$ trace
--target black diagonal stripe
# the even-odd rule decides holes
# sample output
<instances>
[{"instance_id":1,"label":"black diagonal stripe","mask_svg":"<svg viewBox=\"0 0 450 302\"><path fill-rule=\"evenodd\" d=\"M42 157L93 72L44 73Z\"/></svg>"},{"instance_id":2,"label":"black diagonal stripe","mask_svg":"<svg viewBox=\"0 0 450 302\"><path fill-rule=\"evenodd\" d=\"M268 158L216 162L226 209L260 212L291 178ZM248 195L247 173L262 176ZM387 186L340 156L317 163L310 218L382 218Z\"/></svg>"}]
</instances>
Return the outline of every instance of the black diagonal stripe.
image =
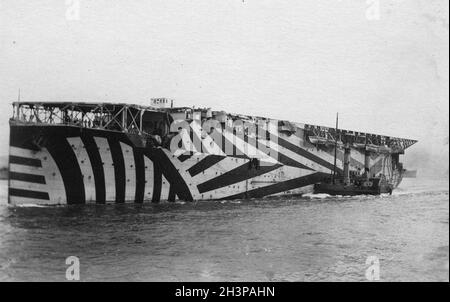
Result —
<instances>
[{"instance_id":1,"label":"black diagonal stripe","mask_svg":"<svg viewBox=\"0 0 450 302\"><path fill-rule=\"evenodd\" d=\"M108 142L110 147L112 157L114 166L116 194L116 203L124 203L125 199L125 192L126 182L125 167L123 155L122 150L120 145L120 141L115 138L108 138Z\"/></svg>"},{"instance_id":2,"label":"black diagonal stripe","mask_svg":"<svg viewBox=\"0 0 450 302\"><path fill-rule=\"evenodd\" d=\"M172 185L170 185L169 193L168 197L168 201L171 202L175 202L176 194L176 190L174 186Z\"/></svg>"},{"instance_id":3,"label":"black diagonal stripe","mask_svg":"<svg viewBox=\"0 0 450 302\"><path fill-rule=\"evenodd\" d=\"M280 162L284 165L288 166L295 167L303 169L310 170L314 171L315 170L287 156L280 152L279 151L278 158L279 162Z\"/></svg>"},{"instance_id":4,"label":"black diagonal stripe","mask_svg":"<svg viewBox=\"0 0 450 302\"><path fill-rule=\"evenodd\" d=\"M153 162L154 178L152 201L153 203L157 203L160 202L161 198L162 182L162 170L159 162L153 160L154 159L150 156L148 157L152 159Z\"/></svg>"},{"instance_id":5,"label":"black diagonal stripe","mask_svg":"<svg viewBox=\"0 0 450 302\"><path fill-rule=\"evenodd\" d=\"M30 166L37 167L42 167L42 165L41 160L32 158L21 157L21 156L10 155L9 158L9 162L12 164L17 164Z\"/></svg>"},{"instance_id":6,"label":"black diagonal stripe","mask_svg":"<svg viewBox=\"0 0 450 302\"><path fill-rule=\"evenodd\" d=\"M193 156L193 152L188 153L190 154L183 154L179 156L178 157L178 161L179 159L182 163L183 162L187 160Z\"/></svg>"},{"instance_id":7,"label":"black diagonal stripe","mask_svg":"<svg viewBox=\"0 0 450 302\"><path fill-rule=\"evenodd\" d=\"M9 175L10 179L15 180L27 182L42 184L46 184L45 177L41 175L30 174L26 173L13 172L9 172Z\"/></svg>"},{"instance_id":8,"label":"black diagonal stripe","mask_svg":"<svg viewBox=\"0 0 450 302\"><path fill-rule=\"evenodd\" d=\"M83 132L81 136L84 145L88 155L91 163L94 176L96 196L96 202L101 204L105 203L106 196L105 179L103 163L100 154L98 147L93 137Z\"/></svg>"},{"instance_id":9,"label":"black diagonal stripe","mask_svg":"<svg viewBox=\"0 0 450 302\"><path fill-rule=\"evenodd\" d=\"M156 174L157 170L156 165L162 171L157 173L163 173L163 174L170 184L174 188L175 192L179 199L186 201L192 201L193 198L188 186L182 177L179 172L168 157L161 148L157 148L146 152L146 155L151 158L155 165L155 183L156 181ZM156 190L156 183L155 188Z\"/></svg>"},{"instance_id":10,"label":"black diagonal stripe","mask_svg":"<svg viewBox=\"0 0 450 302\"><path fill-rule=\"evenodd\" d=\"M64 136L52 136L48 138L47 149L55 161L63 180L66 193L67 204L85 204L85 190L83 180L83 176L75 154L73 150Z\"/></svg>"},{"instance_id":11,"label":"black diagonal stripe","mask_svg":"<svg viewBox=\"0 0 450 302\"><path fill-rule=\"evenodd\" d=\"M144 156L142 152L136 148L133 148L134 157L135 161L136 181L135 202L138 203L142 203L144 199L145 189L145 169Z\"/></svg>"},{"instance_id":12,"label":"black diagonal stripe","mask_svg":"<svg viewBox=\"0 0 450 302\"><path fill-rule=\"evenodd\" d=\"M288 166L290 166L313 171L314 169L311 168L295 160L280 152L275 152L275 150L266 147L262 150L258 149L258 147L263 148L264 144L265 143L257 142L259 141L255 138L248 138L248 136L245 136L245 139L246 143L264 153L278 161L282 164ZM272 153L268 154L267 153L268 151Z\"/></svg>"},{"instance_id":13,"label":"black diagonal stripe","mask_svg":"<svg viewBox=\"0 0 450 302\"><path fill-rule=\"evenodd\" d=\"M233 143L231 142L225 137L224 132L226 131L225 128L222 127L222 130L220 134L221 134L221 148L223 153L226 154L227 150L226 151L226 146L227 142L228 144L232 143L231 144Z\"/></svg>"},{"instance_id":14,"label":"black diagonal stripe","mask_svg":"<svg viewBox=\"0 0 450 302\"><path fill-rule=\"evenodd\" d=\"M305 176L271 185L241 193L223 198L223 200L239 199L252 198L259 198L283 192L290 190L299 188L319 182L324 178L330 176L326 173L318 172Z\"/></svg>"},{"instance_id":15,"label":"black diagonal stripe","mask_svg":"<svg viewBox=\"0 0 450 302\"><path fill-rule=\"evenodd\" d=\"M38 199L49 200L49 194L46 192L34 191L30 190L26 190L13 188L9 188L9 195L12 196L22 197L29 198Z\"/></svg>"},{"instance_id":16,"label":"black diagonal stripe","mask_svg":"<svg viewBox=\"0 0 450 302\"><path fill-rule=\"evenodd\" d=\"M264 151L260 150L265 153L270 152L271 153L266 155L270 156L269 155L284 165L289 166L295 167L303 169L310 170L314 171L315 170L297 161L282 153L278 151L277 152L269 147L269 148L265 147ZM257 142L253 141L252 145L256 148L258 146ZM263 143L259 143L259 145L263 146ZM252 140L249 141L252 142Z\"/></svg>"},{"instance_id":17,"label":"black diagonal stripe","mask_svg":"<svg viewBox=\"0 0 450 302\"><path fill-rule=\"evenodd\" d=\"M187 184L186 184L184 180L181 176L179 172L170 160L163 151L162 149L158 148L155 153L156 157L161 164L164 168L163 173L166 178L169 182L174 188L177 196L182 200L187 201L192 201L193 199L192 195Z\"/></svg>"},{"instance_id":18,"label":"black diagonal stripe","mask_svg":"<svg viewBox=\"0 0 450 302\"><path fill-rule=\"evenodd\" d=\"M205 182L198 185L199 192L202 193L206 192L231 185L257 176L262 175L281 167L281 165L277 164L270 166L261 166L257 169L253 167L254 168L249 168L249 163L246 163L215 178Z\"/></svg>"},{"instance_id":19,"label":"black diagonal stripe","mask_svg":"<svg viewBox=\"0 0 450 302\"><path fill-rule=\"evenodd\" d=\"M193 177L197 175L216 164L225 158L225 156L213 155L208 155L197 163L187 170L190 174Z\"/></svg>"},{"instance_id":20,"label":"black diagonal stripe","mask_svg":"<svg viewBox=\"0 0 450 302\"><path fill-rule=\"evenodd\" d=\"M324 167L333 171L334 167L334 164L327 161L307 151L302 148L291 143L279 137L278 138L278 143L280 146L285 148L291 151L312 161ZM342 174L343 172L341 168L336 167L336 172Z\"/></svg>"}]
</instances>

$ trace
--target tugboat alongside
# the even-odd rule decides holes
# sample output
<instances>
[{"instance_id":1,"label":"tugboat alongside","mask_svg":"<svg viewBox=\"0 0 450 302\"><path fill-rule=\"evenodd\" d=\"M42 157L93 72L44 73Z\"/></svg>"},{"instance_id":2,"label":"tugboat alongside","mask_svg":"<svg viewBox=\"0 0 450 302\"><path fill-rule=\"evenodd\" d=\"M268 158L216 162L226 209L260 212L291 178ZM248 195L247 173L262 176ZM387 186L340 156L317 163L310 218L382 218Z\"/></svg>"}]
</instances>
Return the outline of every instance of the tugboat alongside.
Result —
<instances>
[{"instance_id":1,"label":"tugboat alongside","mask_svg":"<svg viewBox=\"0 0 450 302\"><path fill-rule=\"evenodd\" d=\"M343 196L368 195L379 195L385 193L393 194L394 184L389 182L384 174L384 170L377 175L370 175L370 158L371 152L379 152L376 146L368 141L367 137L364 137L364 143L354 141L354 136L346 136L345 133L341 133L338 143L338 136L335 137L334 162L333 172L331 177L326 177L320 182L314 185L314 193L317 194L322 193L334 196L338 195ZM355 173L354 170L351 174L349 169L351 156L351 144L364 150L365 164L363 174ZM337 175L336 170L336 159L339 146L344 149L343 171L342 175ZM338 134L338 114L336 117L336 126L335 130Z\"/></svg>"}]
</instances>

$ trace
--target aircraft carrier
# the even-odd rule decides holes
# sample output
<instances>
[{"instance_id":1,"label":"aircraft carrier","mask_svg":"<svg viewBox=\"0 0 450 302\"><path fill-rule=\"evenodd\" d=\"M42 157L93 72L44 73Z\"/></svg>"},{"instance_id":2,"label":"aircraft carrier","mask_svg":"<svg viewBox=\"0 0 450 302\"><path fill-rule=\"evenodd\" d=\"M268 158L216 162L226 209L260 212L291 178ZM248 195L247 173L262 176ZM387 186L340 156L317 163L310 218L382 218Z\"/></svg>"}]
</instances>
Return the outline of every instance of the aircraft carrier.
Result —
<instances>
[{"instance_id":1,"label":"aircraft carrier","mask_svg":"<svg viewBox=\"0 0 450 302\"><path fill-rule=\"evenodd\" d=\"M13 115L10 120L9 179L9 204L53 204L131 203L243 199L285 195L301 195L313 191L314 185L330 177L342 175L364 176L368 179L378 177L387 182L391 188L397 187L406 171L400 160L406 149L414 144L415 140L259 117L216 111L207 108L173 107L173 101L164 98L156 98L147 106L118 103L52 102L13 102Z\"/></svg>"}]
</instances>

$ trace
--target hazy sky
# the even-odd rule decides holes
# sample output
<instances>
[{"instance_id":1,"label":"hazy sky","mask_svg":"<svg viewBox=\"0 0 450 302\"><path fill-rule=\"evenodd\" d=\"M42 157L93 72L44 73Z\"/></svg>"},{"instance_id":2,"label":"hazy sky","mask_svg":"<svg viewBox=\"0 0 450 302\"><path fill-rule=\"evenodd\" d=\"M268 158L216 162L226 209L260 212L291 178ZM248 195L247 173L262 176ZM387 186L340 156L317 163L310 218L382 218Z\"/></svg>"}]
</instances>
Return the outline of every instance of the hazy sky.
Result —
<instances>
[{"instance_id":1,"label":"hazy sky","mask_svg":"<svg viewBox=\"0 0 450 302\"><path fill-rule=\"evenodd\" d=\"M79 21L76 11L76 0L0 0L0 138L3 142L0 155L7 154L8 122L11 112L10 103L16 99L20 87L23 100L56 101L115 101L147 104L151 97L175 98L175 105L211 107L228 111L326 125L334 125L335 112L339 111L343 128L418 139L420 143L411 148L412 159L426 151L430 159L448 167L449 87L449 2L445 0L308 0L297 1L231 0L152 0L144 1L110 0L79 0ZM412 165L420 166L415 159Z\"/></svg>"}]
</instances>

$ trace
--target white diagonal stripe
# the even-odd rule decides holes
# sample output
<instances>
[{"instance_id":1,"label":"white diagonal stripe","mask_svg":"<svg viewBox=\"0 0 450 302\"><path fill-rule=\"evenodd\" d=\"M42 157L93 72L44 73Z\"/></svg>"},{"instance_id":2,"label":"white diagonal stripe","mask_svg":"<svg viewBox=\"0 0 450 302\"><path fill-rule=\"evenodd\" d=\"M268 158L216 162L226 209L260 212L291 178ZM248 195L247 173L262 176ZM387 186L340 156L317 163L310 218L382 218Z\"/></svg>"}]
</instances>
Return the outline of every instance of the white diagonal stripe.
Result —
<instances>
[{"instance_id":1,"label":"white diagonal stripe","mask_svg":"<svg viewBox=\"0 0 450 302\"><path fill-rule=\"evenodd\" d=\"M122 154L124 159L125 173L125 201L135 201L136 185L136 171L134 155L132 147L124 143L120 142L120 145L122 150Z\"/></svg>"},{"instance_id":2,"label":"white diagonal stripe","mask_svg":"<svg viewBox=\"0 0 450 302\"><path fill-rule=\"evenodd\" d=\"M116 191L115 174L112 156L109 144L107 139L102 137L94 137L103 165L104 174L105 178L105 198L107 202L115 202L116 196Z\"/></svg>"},{"instance_id":3,"label":"white diagonal stripe","mask_svg":"<svg viewBox=\"0 0 450 302\"><path fill-rule=\"evenodd\" d=\"M95 180L91 163L88 154L84 145L80 137L68 137L67 140L71 146L77 159L81 172L83 176L83 180L85 191L85 195L86 203L91 203L96 201L96 191Z\"/></svg>"}]
</instances>

